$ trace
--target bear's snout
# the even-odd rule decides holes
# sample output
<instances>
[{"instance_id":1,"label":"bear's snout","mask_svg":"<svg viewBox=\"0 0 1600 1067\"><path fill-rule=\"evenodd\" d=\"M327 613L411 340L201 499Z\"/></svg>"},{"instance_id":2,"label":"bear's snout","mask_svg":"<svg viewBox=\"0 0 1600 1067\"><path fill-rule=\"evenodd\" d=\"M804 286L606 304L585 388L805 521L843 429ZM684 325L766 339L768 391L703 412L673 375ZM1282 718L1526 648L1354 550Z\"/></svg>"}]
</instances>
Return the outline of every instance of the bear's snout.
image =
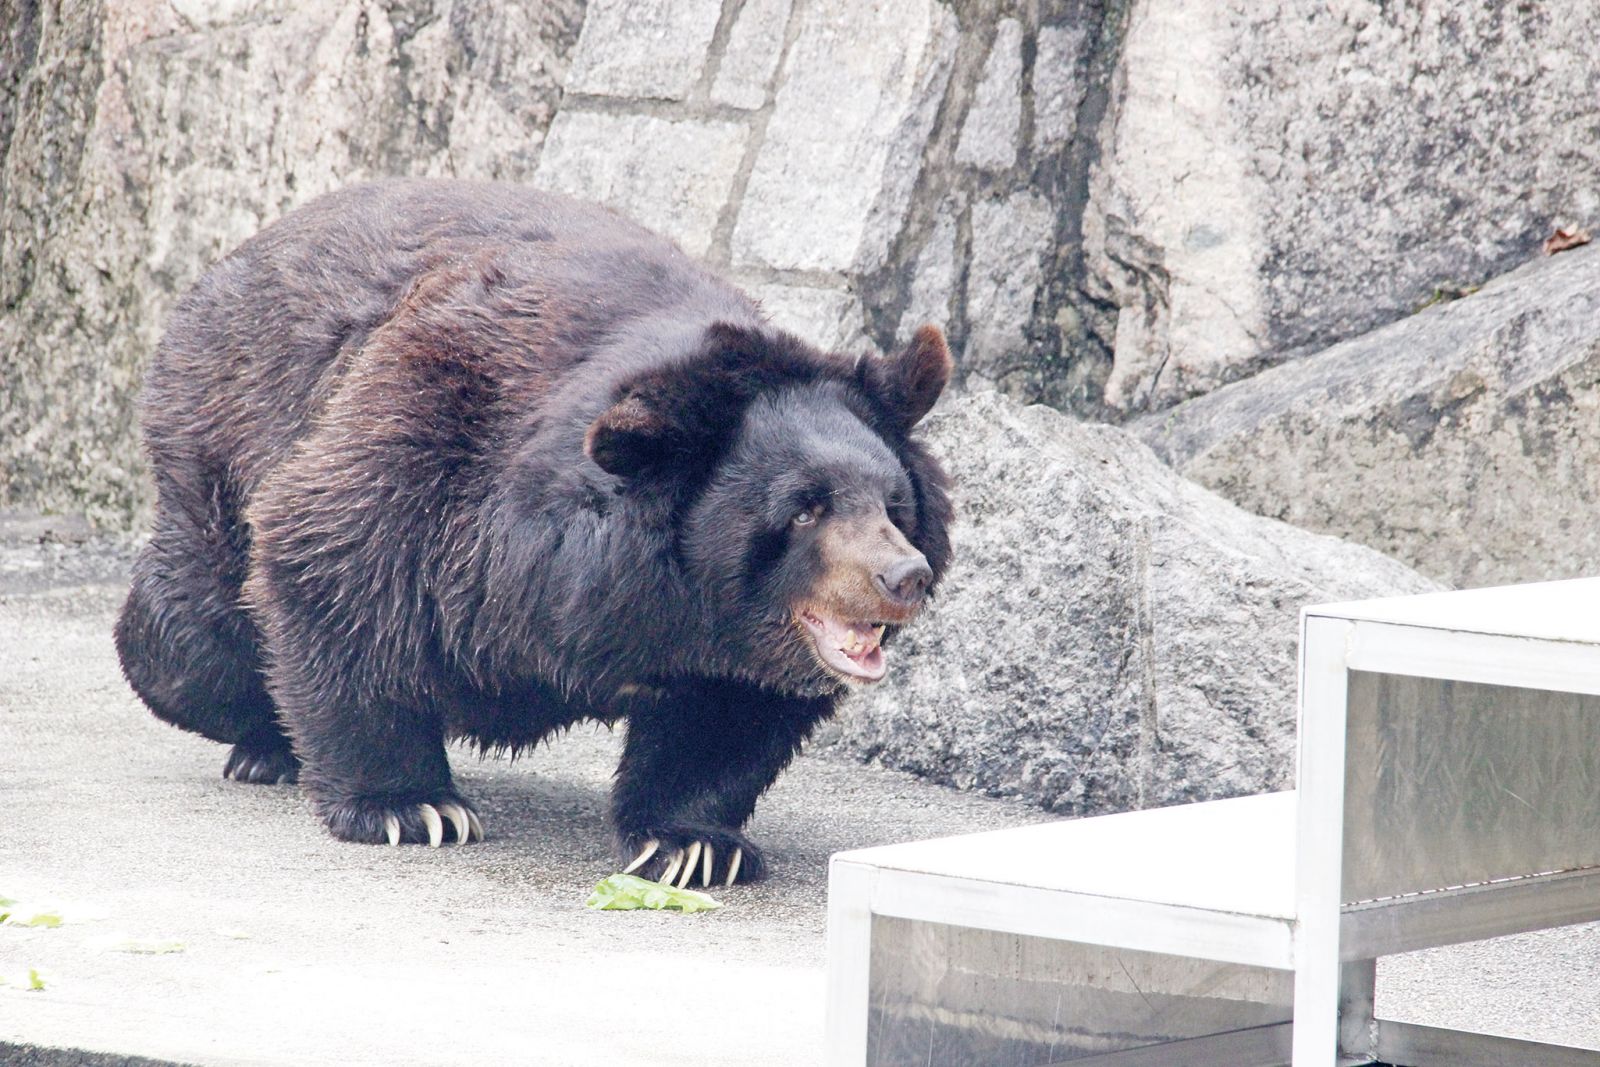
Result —
<instances>
[{"instance_id":1,"label":"bear's snout","mask_svg":"<svg viewBox=\"0 0 1600 1067\"><path fill-rule=\"evenodd\" d=\"M885 569L874 575L874 581L883 597L903 607L914 607L920 603L933 579L932 571L923 555L919 551L892 561Z\"/></svg>"},{"instance_id":2,"label":"bear's snout","mask_svg":"<svg viewBox=\"0 0 1600 1067\"><path fill-rule=\"evenodd\" d=\"M821 537L823 570L807 599L810 604L819 604L832 614L865 622L903 625L916 616L935 578L926 556L890 521L880 508L877 515L841 516L825 524Z\"/></svg>"}]
</instances>

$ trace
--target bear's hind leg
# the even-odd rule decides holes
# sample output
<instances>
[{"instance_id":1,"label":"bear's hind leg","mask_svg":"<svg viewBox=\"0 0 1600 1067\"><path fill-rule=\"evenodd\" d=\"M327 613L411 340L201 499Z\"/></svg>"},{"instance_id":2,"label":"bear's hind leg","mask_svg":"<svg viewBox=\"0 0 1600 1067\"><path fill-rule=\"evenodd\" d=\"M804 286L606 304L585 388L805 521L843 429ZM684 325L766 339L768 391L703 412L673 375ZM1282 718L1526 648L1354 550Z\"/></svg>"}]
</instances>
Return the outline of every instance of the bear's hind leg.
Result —
<instances>
[{"instance_id":1,"label":"bear's hind leg","mask_svg":"<svg viewBox=\"0 0 1600 1067\"><path fill-rule=\"evenodd\" d=\"M613 789L612 814L621 861L633 874L682 886L755 881L765 874L765 861L759 849L741 831L760 797L792 759L817 722L833 712L831 698L790 698L734 682L682 682L637 698L628 711L627 739Z\"/></svg>"},{"instance_id":2,"label":"bear's hind leg","mask_svg":"<svg viewBox=\"0 0 1600 1067\"><path fill-rule=\"evenodd\" d=\"M130 591L115 628L115 642L125 677L134 690L158 718L211 739L235 745L224 766L223 776L245 782L269 784L295 782L300 764L278 722L261 674L258 639L254 626L237 606L237 597L187 540L171 530L158 531L135 562Z\"/></svg>"},{"instance_id":3,"label":"bear's hind leg","mask_svg":"<svg viewBox=\"0 0 1600 1067\"><path fill-rule=\"evenodd\" d=\"M447 758L442 724L436 715L378 701L359 705L346 695L302 702L292 696L285 697L285 716L305 764L300 779L318 814L333 835L341 840L374 844L426 843L436 847L446 842L465 843L485 838L477 809L455 789ZM300 691L301 685L290 684L290 693Z\"/></svg>"}]
</instances>

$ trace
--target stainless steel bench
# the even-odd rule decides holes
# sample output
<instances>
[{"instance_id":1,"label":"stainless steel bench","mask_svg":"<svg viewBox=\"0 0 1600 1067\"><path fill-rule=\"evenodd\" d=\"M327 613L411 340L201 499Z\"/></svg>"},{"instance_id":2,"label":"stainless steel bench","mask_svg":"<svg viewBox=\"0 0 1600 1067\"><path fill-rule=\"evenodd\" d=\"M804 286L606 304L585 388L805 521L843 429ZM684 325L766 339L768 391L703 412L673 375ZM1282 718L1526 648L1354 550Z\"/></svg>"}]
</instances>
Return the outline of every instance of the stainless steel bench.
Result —
<instances>
[{"instance_id":1,"label":"stainless steel bench","mask_svg":"<svg viewBox=\"0 0 1600 1067\"><path fill-rule=\"evenodd\" d=\"M1383 955L1600 918L1600 578L1314 607L1302 614L1297 790L850 852L834 856L830 873L828 1029L830 1064L1190 1065L1497 1064L1600 1065L1600 1051L1388 1021L1373 1015L1376 960Z\"/></svg>"}]
</instances>

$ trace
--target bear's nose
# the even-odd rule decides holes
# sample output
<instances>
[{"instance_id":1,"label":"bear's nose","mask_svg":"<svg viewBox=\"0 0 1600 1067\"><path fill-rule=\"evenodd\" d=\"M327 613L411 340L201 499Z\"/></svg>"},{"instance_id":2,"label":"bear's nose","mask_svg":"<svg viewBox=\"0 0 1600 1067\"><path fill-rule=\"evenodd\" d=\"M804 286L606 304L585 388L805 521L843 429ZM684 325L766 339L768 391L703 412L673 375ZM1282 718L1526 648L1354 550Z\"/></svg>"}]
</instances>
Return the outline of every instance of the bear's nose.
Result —
<instances>
[{"instance_id":1,"label":"bear's nose","mask_svg":"<svg viewBox=\"0 0 1600 1067\"><path fill-rule=\"evenodd\" d=\"M931 570L923 556L918 553L897 560L880 573L875 575L875 580L883 594L889 599L899 604L906 605L914 604L922 599L933 578Z\"/></svg>"}]
</instances>

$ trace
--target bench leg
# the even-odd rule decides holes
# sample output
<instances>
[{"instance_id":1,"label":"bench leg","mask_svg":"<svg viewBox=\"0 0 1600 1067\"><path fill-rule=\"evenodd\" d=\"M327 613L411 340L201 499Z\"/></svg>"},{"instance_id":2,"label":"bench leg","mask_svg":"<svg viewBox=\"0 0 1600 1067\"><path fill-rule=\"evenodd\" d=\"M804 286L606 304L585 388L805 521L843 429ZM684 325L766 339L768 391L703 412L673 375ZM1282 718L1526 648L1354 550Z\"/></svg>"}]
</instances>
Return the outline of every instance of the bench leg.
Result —
<instances>
[{"instance_id":1,"label":"bench leg","mask_svg":"<svg viewBox=\"0 0 1600 1067\"><path fill-rule=\"evenodd\" d=\"M1339 986L1340 968L1335 951L1311 964L1301 963L1295 973L1293 1052L1293 1067L1326 1067L1337 1062L1337 1052L1339 1041Z\"/></svg>"},{"instance_id":2,"label":"bench leg","mask_svg":"<svg viewBox=\"0 0 1600 1067\"><path fill-rule=\"evenodd\" d=\"M835 861L830 866L828 901L827 954L826 1063L831 1067L864 1067L867 1061L871 935L870 886L873 873L867 868Z\"/></svg>"},{"instance_id":3,"label":"bench leg","mask_svg":"<svg viewBox=\"0 0 1600 1067\"><path fill-rule=\"evenodd\" d=\"M1376 1060L1375 986L1376 960L1359 960L1342 964L1341 971L1339 1007L1339 1053L1341 1062L1366 1063Z\"/></svg>"},{"instance_id":4,"label":"bench leg","mask_svg":"<svg viewBox=\"0 0 1600 1067\"><path fill-rule=\"evenodd\" d=\"M1340 990L1340 904L1343 828L1345 716L1348 693L1346 642L1353 625L1343 620L1306 616L1303 620L1300 672L1299 757L1297 779L1297 831L1293 1065L1297 1067L1328 1067L1338 1061Z\"/></svg>"}]
</instances>

